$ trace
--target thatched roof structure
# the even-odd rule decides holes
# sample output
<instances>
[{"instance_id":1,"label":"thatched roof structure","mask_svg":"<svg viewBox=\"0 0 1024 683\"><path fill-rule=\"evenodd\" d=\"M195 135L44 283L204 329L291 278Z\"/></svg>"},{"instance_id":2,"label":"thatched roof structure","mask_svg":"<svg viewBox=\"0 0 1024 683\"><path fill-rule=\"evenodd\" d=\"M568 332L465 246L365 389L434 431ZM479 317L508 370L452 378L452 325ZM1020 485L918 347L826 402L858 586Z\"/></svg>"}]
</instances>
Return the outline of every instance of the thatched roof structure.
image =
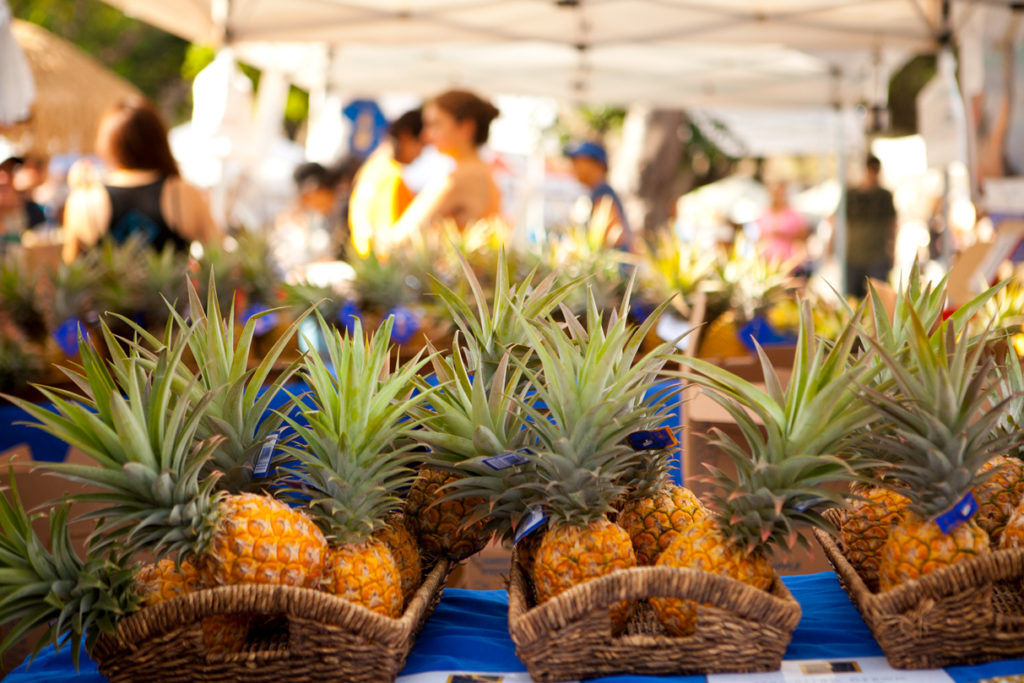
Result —
<instances>
[{"instance_id":1,"label":"thatched roof structure","mask_svg":"<svg viewBox=\"0 0 1024 683\"><path fill-rule=\"evenodd\" d=\"M15 142L20 153L49 155L68 152L88 154L93 152L98 123L106 110L121 99L141 95L140 91L128 81L112 72L95 59L71 43L32 23L14 19L11 26L13 35L24 52L35 81L36 97L30 120L1 130L0 134Z\"/></svg>"}]
</instances>

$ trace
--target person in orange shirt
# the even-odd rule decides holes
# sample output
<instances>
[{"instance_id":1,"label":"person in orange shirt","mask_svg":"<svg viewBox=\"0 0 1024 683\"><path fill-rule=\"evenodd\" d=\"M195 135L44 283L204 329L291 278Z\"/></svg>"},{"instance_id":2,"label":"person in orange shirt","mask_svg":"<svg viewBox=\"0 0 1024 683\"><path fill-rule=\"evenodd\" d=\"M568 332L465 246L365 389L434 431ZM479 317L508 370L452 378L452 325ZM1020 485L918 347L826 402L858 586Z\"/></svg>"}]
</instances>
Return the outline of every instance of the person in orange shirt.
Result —
<instances>
[{"instance_id":1,"label":"person in orange shirt","mask_svg":"<svg viewBox=\"0 0 1024 683\"><path fill-rule=\"evenodd\" d=\"M356 176L349 205L349 222L352 244L358 254L365 257L373 250L375 240L391 229L412 202L414 195L402 178L403 168L419 156L424 146L422 139L423 122L421 110L417 109L405 113L392 124L389 130L389 144L380 147L372 153Z\"/></svg>"}]
</instances>

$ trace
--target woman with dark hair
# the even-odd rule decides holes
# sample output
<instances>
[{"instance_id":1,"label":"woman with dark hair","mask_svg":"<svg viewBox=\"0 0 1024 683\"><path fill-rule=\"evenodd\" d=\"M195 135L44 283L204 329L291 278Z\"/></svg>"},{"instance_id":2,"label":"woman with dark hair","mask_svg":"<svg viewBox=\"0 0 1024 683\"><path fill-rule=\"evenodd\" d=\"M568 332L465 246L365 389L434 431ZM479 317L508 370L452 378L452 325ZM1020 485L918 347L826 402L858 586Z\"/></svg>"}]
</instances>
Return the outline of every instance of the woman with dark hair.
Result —
<instances>
[{"instance_id":1,"label":"woman with dark hair","mask_svg":"<svg viewBox=\"0 0 1024 683\"><path fill-rule=\"evenodd\" d=\"M167 130L160 116L151 103L142 98L120 103L105 115L100 125L97 138L97 152L108 169L103 183L95 182L72 191L65 207L65 239L63 258L68 262L107 235L118 244L134 236L159 250L169 243L181 251L186 251L192 241L211 242L220 236L205 200L199 190L182 180L167 140Z\"/></svg>"},{"instance_id":2,"label":"woman with dark hair","mask_svg":"<svg viewBox=\"0 0 1024 683\"><path fill-rule=\"evenodd\" d=\"M498 116L499 112L491 103L468 91L450 90L429 100L423 108L423 133L426 142L434 145L437 150L454 160L455 165L451 173L428 185L413 201L388 237L390 242L397 242L441 219L452 219L461 230L479 220L499 216L501 196L488 165L480 157L478 148L488 140L490 123Z\"/></svg>"}]
</instances>

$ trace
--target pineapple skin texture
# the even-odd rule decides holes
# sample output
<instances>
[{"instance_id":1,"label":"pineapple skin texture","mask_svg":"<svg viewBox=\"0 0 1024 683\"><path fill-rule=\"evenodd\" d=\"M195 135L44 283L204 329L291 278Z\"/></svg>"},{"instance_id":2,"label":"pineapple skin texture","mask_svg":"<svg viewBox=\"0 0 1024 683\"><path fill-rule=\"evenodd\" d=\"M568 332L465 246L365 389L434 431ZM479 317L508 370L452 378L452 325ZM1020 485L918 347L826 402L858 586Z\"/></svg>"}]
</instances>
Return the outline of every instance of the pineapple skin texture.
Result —
<instances>
[{"instance_id":1,"label":"pineapple skin texture","mask_svg":"<svg viewBox=\"0 0 1024 683\"><path fill-rule=\"evenodd\" d=\"M1024 547L1024 502L1016 507L998 538L998 549L1004 549L1019 548Z\"/></svg>"},{"instance_id":2,"label":"pineapple skin texture","mask_svg":"<svg viewBox=\"0 0 1024 683\"><path fill-rule=\"evenodd\" d=\"M372 539L361 544L349 544L329 549L322 589L340 598L360 605L370 610L395 619L401 615L402 607L401 579L391 552L384 542Z\"/></svg>"},{"instance_id":3,"label":"pineapple skin texture","mask_svg":"<svg viewBox=\"0 0 1024 683\"><path fill-rule=\"evenodd\" d=\"M455 561L461 561L477 553L485 547L490 535L484 532L484 520L479 521L468 527L464 527L464 522L478 505L485 504L484 499L475 497L436 502L449 491L440 488L457 479L457 475L435 468L423 468L411 487L406 501L405 514L415 527L419 543L425 556L429 558L447 557Z\"/></svg>"},{"instance_id":4,"label":"pineapple skin texture","mask_svg":"<svg viewBox=\"0 0 1024 683\"><path fill-rule=\"evenodd\" d=\"M908 502L904 496L884 488L871 488L861 493L867 500L851 500L849 509L843 510L839 526L839 535L846 558L866 582L873 585L877 582L882 549L887 541L890 531L900 520Z\"/></svg>"},{"instance_id":5,"label":"pineapple skin texture","mask_svg":"<svg viewBox=\"0 0 1024 683\"><path fill-rule=\"evenodd\" d=\"M207 582L210 586L248 584L281 585L310 588L318 586L323 575L327 541L314 523L302 513L268 496L246 493L226 497L218 507L220 517L208 551L203 558Z\"/></svg>"},{"instance_id":6,"label":"pineapple skin texture","mask_svg":"<svg viewBox=\"0 0 1024 683\"><path fill-rule=\"evenodd\" d=\"M992 457L980 468L980 472L987 472L999 466L1003 469L973 490L979 506L979 510L975 518L980 526L987 532L992 539L998 539L1007 523L1024 496L1024 462L1011 456L1000 455Z\"/></svg>"},{"instance_id":7,"label":"pineapple skin texture","mask_svg":"<svg viewBox=\"0 0 1024 683\"><path fill-rule=\"evenodd\" d=\"M621 570L636 567L636 558L629 536L622 528L606 519L599 519L582 528L563 524L552 527L544 535L536 552L533 575L539 603L543 603L565 591L585 582ZM632 612L632 604L624 600L611 606L610 615L613 632L622 632Z\"/></svg>"},{"instance_id":8,"label":"pineapple skin texture","mask_svg":"<svg viewBox=\"0 0 1024 683\"><path fill-rule=\"evenodd\" d=\"M206 584L202 573L191 561L183 560L178 569L173 559L166 558L143 566L136 575L136 589L141 600L141 607L152 606L205 588Z\"/></svg>"},{"instance_id":9,"label":"pineapple skin texture","mask_svg":"<svg viewBox=\"0 0 1024 683\"><path fill-rule=\"evenodd\" d=\"M185 559L178 568L174 560L165 558L141 568L136 578L138 591L144 607L152 606L202 589L207 587L202 572L191 562ZM207 652L212 654L239 651L245 645L252 617L245 614L221 614L204 617L201 622L204 645Z\"/></svg>"},{"instance_id":10,"label":"pineapple skin texture","mask_svg":"<svg viewBox=\"0 0 1024 683\"><path fill-rule=\"evenodd\" d=\"M673 485L652 496L631 499L626 502L617 519L618 524L626 530L630 537L636 556L638 565L645 566L653 565L662 552L668 547L680 532L703 517L705 513L703 506L697 497L689 489Z\"/></svg>"},{"instance_id":11,"label":"pineapple skin texture","mask_svg":"<svg viewBox=\"0 0 1024 683\"><path fill-rule=\"evenodd\" d=\"M770 560L762 553L745 551L730 544L720 531L717 521L707 516L682 531L658 559L657 566L694 569L728 577L766 591L771 585L775 575ZM651 597L650 602L663 626L674 636L687 636L694 632L697 622L697 605L694 601L667 597Z\"/></svg>"},{"instance_id":12,"label":"pineapple skin texture","mask_svg":"<svg viewBox=\"0 0 1024 683\"><path fill-rule=\"evenodd\" d=\"M407 604L421 584L422 576L422 569L420 556L415 537L407 527L403 517L397 515L389 518L387 526L375 533L373 537L384 543L391 552L399 574L403 601L403 605Z\"/></svg>"},{"instance_id":13,"label":"pineapple skin texture","mask_svg":"<svg viewBox=\"0 0 1024 683\"><path fill-rule=\"evenodd\" d=\"M989 535L972 519L962 524L949 534L944 534L935 521L926 521L908 511L900 522L891 529L889 538L882 550L879 568L879 588L884 592L907 581L917 579L927 574L988 552L990 548Z\"/></svg>"}]
</instances>

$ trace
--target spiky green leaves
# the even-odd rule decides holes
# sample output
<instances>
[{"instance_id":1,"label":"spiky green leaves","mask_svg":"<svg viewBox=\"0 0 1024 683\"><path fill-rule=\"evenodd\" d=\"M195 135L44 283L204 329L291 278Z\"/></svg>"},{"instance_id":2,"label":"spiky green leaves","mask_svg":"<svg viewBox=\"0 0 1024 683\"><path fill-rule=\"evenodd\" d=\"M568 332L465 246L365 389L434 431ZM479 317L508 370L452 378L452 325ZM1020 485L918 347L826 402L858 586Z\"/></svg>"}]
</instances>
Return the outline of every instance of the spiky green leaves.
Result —
<instances>
[{"instance_id":1,"label":"spiky green leaves","mask_svg":"<svg viewBox=\"0 0 1024 683\"><path fill-rule=\"evenodd\" d=\"M499 251L493 297L489 299L480 281L463 255L458 254L466 280L471 289L475 305L475 310L461 295L434 279L437 294L449 310L467 345L469 367L484 372L488 377L504 355L511 350L521 357L521 346L528 343L526 328L534 321L546 317L582 283L578 278L557 287L555 272L535 284L537 268L533 269L521 282L514 284L510 282L508 265L504 250Z\"/></svg>"},{"instance_id":2,"label":"spiky green leaves","mask_svg":"<svg viewBox=\"0 0 1024 683\"><path fill-rule=\"evenodd\" d=\"M77 670L83 638L89 650L100 633L114 634L116 620L138 609L139 600L133 589L134 571L127 563L124 555L113 554L106 557L91 554L84 562L72 550L68 528L68 505L64 504L53 508L49 520L50 543L46 544L37 536L18 494L12 467L10 496L0 494L0 623L11 624L10 630L0 645L1 654L38 627L47 626L46 631L33 648L33 657L48 643L59 645L65 636L69 637L73 662Z\"/></svg>"},{"instance_id":3,"label":"spiky green leaves","mask_svg":"<svg viewBox=\"0 0 1024 683\"><path fill-rule=\"evenodd\" d=\"M874 411L859 399L857 384L866 382L878 371L870 363L851 354L857 334L848 327L836 342L827 345L815 337L809 303L803 302L793 372L785 388L763 350L758 349L765 380L764 390L714 365L698 359L680 356L679 362L690 369L682 377L698 385L729 412L742 434L742 445L719 430L710 441L726 455L736 470L735 475L711 467L711 479L718 489L711 501L725 536L742 548L765 548L781 542L790 547L803 540L796 529L802 524L828 528L819 511L824 503L840 504L842 498L825 484L856 478L855 470L873 464L861 458L853 458L854 447L866 437L865 429L876 417Z\"/></svg>"},{"instance_id":4,"label":"spiky green leaves","mask_svg":"<svg viewBox=\"0 0 1024 683\"><path fill-rule=\"evenodd\" d=\"M96 461L95 465L48 463L46 467L64 478L99 489L77 497L101 505L92 516L105 519L97 531L99 547L122 542L134 550L186 552L192 546L200 553L215 521L209 513L216 505L212 477L200 484L200 470L215 443L211 441L198 445L197 432L212 393L196 398L189 385L182 387L181 357L185 346L165 347L144 356L134 346L127 354L104 326L103 331L111 358L105 363L90 344L81 343L82 364L66 371L80 392L39 387L53 408L10 399L39 422L29 423L80 449Z\"/></svg>"},{"instance_id":5,"label":"spiky green leaves","mask_svg":"<svg viewBox=\"0 0 1024 683\"><path fill-rule=\"evenodd\" d=\"M1000 383L992 371L993 361L984 348L985 335L974 341L963 331L958 336L956 320L941 322L932 335L912 308L908 313L909 333L904 347L895 351L871 339L873 349L892 377L894 388L890 393L865 388L864 396L891 425L891 431L875 435L876 446L897 482L892 489L910 499L910 509L924 519L929 519L951 507L975 486L993 473L978 474L986 459L1021 443L1020 432L1007 432L993 437L993 430L1012 403L1013 396L999 396Z\"/></svg>"},{"instance_id":6,"label":"spiky green leaves","mask_svg":"<svg viewBox=\"0 0 1024 683\"><path fill-rule=\"evenodd\" d=\"M401 505L397 492L410 484L414 476L410 468L412 443L407 437L416 424L406 416L430 395L426 392L413 394L412 378L426 361L419 357L390 371L389 343L393 321L391 317L367 340L357 320L351 334L343 335L318 317L326 347L327 361L314 352L305 356L300 375L310 388L309 395L295 399L301 418L283 416L305 444L305 448L285 447L303 466L294 472L306 490L291 492L311 495L311 509L328 537L343 543L360 543L383 526L386 515Z\"/></svg>"},{"instance_id":7,"label":"spiky green leaves","mask_svg":"<svg viewBox=\"0 0 1024 683\"><path fill-rule=\"evenodd\" d=\"M528 427L536 443L531 461L537 475L519 487L531 495L523 497L525 503L544 503L553 522L584 526L610 512L613 501L631 485L628 476L638 458L624 440L629 433L652 427L664 419L664 401L645 401L645 396L670 356L671 343L641 356L640 345L663 307L638 328L629 326L626 319L629 302L628 290L620 311L612 311L607 327L603 326L600 312L592 295L588 296L587 327L583 327L576 318L568 315L565 327L551 320L527 329L538 368L522 367L537 395L522 402L529 420Z\"/></svg>"}]
</instances>

